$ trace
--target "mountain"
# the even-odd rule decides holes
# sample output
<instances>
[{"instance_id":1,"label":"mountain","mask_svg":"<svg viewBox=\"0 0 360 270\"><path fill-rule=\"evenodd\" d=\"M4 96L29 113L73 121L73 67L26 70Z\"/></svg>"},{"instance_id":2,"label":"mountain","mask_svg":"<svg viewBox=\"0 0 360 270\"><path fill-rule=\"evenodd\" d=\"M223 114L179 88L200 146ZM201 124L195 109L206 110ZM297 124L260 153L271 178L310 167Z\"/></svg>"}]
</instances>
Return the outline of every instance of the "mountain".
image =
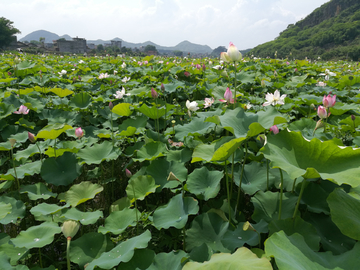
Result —
<instances>
[{"instance_id":1,"label":"mountain","mask_svg":"<svg viewBox=\"0 0 360 270\"><path fill-rule=\"evenodd\" d=\"M111 40L122 41L122 45L123 47L132 48L137 48L144 47L148 45L152 45L156 47L156 48L160 53L164 53L174 51L176 50L185 52L186 53L190 52L191 53L210 53L213 51L212 50L209 46L205 45L200 45L192 43L188 41L185 41L181 42L175 46L169 47L159 45L154 43L150 41L148 41L141 43L131 43L123 40L117 37ZM96 45L112 42L109 40L103 40L99 39L97 40L87 40L87 43L92 43Z\"/></svg>"},{"instance_id":2,"label":"mountain","mask_svg":"<svg viewBox=\"0 0 360 270\"><path fill-rule=\"evenodd\" d=\"M100 44L111 43L111 40L122 41L122 46L129 48L137 48L144 47L147 45L151 45L155 46L157 50L161 53L167 53L171 52L175 50L182 51L185 53L189 52L194 54L209 54L213 51L209 46L205 45L200 45L192 43L188 41L184 41L180 43L175 46L169 47L159 45L152 42L148 41L141 43L135 43L127 42L117 37L110 40L104 40L100 39L96 40L87 40L87 44L93 44L98 45ZM45 37L45 43L51 43L55 40L62 38L64 38L67 40L73 40L69 35L60 36L54 33L44 30L37 30L27 35L19 40L21 42L34 40L39 41L40 37Z\"/></svg>"},{"instance_id":3,"label":"mountain","mask_svg":"<svg viewBox=\"0 0 360 270\"><path fill-rule=\"evenodd\" d=\"M65 38L67 40L72 40L72 38L68 35L66 35L60 36L54 33L44 30L37 30L27 35L19 40L19 41L23 42L26 41L30 42L32 40L39 41L40 38L43 37L45 38L45 43L52 43L53 41L61 38Z\"/></svg>"},{"instance_id":4,"label":"mountain","mask_svg":"<svg viewBox=\"0 0 360 270\"><path fill-rule=\"evenodd\" d=\"M360 0L331 0L315 10L304 19L288 26L275 40L259 45L251 50L247 55L253 55L257 57L262 57L293 58L302 59L306 57L314 59L319 57L324 60L349 59L356 61L360 59ZM274 53L277 52L277 57Z\"/></svg>"}]
</instances>

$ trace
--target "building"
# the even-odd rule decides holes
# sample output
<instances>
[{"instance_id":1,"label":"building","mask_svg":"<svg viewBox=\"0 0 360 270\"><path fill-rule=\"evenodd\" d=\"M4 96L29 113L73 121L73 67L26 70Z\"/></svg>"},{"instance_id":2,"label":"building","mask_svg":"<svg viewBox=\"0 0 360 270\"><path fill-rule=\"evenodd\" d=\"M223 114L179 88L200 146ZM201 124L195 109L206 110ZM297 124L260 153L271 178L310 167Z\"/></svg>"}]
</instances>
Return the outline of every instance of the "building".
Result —
<instances>
[{"instance_id":1,"label":"building","mask_svg":"<svg viewBox=\"0 0 360 270\"><path fill-rule=\"evenodd\" d=\"M69 41L70 40L60 39L55 41L54 46L56 51L60 52L79 53L83 53L87 52L86 40L84 38L80 38L76 37L77 38L73 38L73 40Z\"/></svg>"}]
</instances>

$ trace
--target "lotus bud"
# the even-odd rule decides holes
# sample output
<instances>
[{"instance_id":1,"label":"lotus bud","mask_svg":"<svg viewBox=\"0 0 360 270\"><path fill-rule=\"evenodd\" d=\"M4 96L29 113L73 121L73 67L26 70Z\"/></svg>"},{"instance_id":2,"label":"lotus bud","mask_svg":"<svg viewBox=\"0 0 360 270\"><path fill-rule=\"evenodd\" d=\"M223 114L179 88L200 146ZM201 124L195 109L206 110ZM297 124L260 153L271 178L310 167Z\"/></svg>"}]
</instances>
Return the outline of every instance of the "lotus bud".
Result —
<instances>
[{"instance_id":1,"label":"lotus bud","mask_svg":"<svg viewBox=\"0 0 360 270\"><path fill-rule=\"evenodd\" d=\"M154 88L151 88L151 95L153 99L156 99L158 96L158 94Z\"/></svg>"},{"instance_id":2,"label":"lotus bud","mask_svg":"<svg viewBox=\"0 0 360 270\"><path fill-rule=\"evenodd\" d=\"M279 130L277 126L276 125L272 125L274 126L270 127L270 132L271 130L274 134L278 134L279 132Z\"/></svg>"},{"instance_id":3,"label":"lotus bud","mask_svg":"<svg viewBox=\"0 0 360 270\"><path fill-rule=\"evenodd\" d=\"M202 67L203 71L206 71L206 67L204 63Z\"/></svg>"},{"instance_id":4,"label":"lotus bud","mask_svg":"<svg viewBox=\"0 0 360 270\"><path fill-rule=\"evenodd\" d=\"M62 232L67 239L72 238L75 236L78 231L80 227L80 224L76 221L72 220L68 220L64 222L62 228L61 227Z\"/></svg>"},{"instance_id":5,"label":"lotus bud","mask_svg":"<svg viewBox=\"0 0 360 270\"><path fill-rule=\"evenodd\" d=\"M75 132L75 136L78 138L80 138L84 135L84 131L81 129L81 127L77 128L76 128Z\"/></svg>"},{"instance_id":6,"label":"lotus bud","mask_svg":"<svg viewBox=\"0 0 360 270\"><path fill-rule=\"evenodd\" d=\"M234 62L239 61L242 59L242 55L235 45L231 42L229 43L229 47L227 51L227 56L229 57L230 61Z\"/></svg>"},{"instance_id":7,"label":"lotus bud","mask_svg":"<svg viewBox=\"0 0 360 270\"><path fill-rule=\"evenodd\" d=\"M165 87L163 83L161 83L161 88L160 86L161 91L165 92L163 91L165 91Z\"/></svg>"},{"instance_id":8,"label":"lotus bud","mask_svg":"<svg viewBox=\"0 0 360 270\"><path fill-rule=\"evenodd\" d=\"M109 109L112 110L113 108L114 107L112 102L110 100L108 107L109 105Z\"/></svg>"},{"instance_id":9,"label":"lotus bud","mask_svg":"<svg viewBox=\"0 0 360 270\"><path fill-rule=\"evenodd\" d=\"M34 134L33 134L29 132L28 133L28 138L30 142L35 143L36 141Z\"/></svg>"},{"instance_id":10,"label":"lotus bud","mask_svg":"<svg viewBox=\"0 0 360 270\"><path fill-rule=\"evenodd\" d=\"M126 176L129 178L131 178L132 174L131 171L126 168L125 171Z\"/></svg>"},{"instance_id":11,"label":"lotus bud","mask_svg":"<svg viewBox=\"0 0 360 270\"><path fill-rule=\"evenodd\" d=\"M327 114L326 108L322 106L319 106L317 110L317 112L318 116L322 119L327 118L328 115Z\"/></svg>"},{"instance_id":12,"label":"lotus bud","mask_svg":"<svg viewBox=\"0 0 360 270\"><path fill-rule=\"evenodd\" d=\"M230 59L227 53L225 52L221 52L220 57L221 60L225 62L230 62Z\"/></svg>"},{"instance_id":13,"label":"lotus bud","mask_svg":"<svg viewBox=\"0 0 360 270\"><path fill-rule=\"evenodd\" d=\"M265 81L263 78L261 81L261 87L265 88L266 86Z\"/></svg>"},{"instance_id":14,"label":"lotus bud","mask_svg":"<svg viewBox=\"0 0 360 270\"><path fill-rule=\"evenodd\" d=\"M355 121L356 118L355 115L352 114L351 117L352 121Z\"/></svg>"}]
</instances>

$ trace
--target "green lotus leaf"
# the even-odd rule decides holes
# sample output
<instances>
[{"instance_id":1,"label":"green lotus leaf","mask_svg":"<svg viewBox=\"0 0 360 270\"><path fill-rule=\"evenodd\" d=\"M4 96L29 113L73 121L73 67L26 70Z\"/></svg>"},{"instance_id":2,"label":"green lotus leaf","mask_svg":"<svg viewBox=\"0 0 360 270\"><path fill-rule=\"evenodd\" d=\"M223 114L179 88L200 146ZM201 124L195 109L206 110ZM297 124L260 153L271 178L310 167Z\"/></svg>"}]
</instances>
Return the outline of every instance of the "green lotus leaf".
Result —
<instances>
[{"instance_id":1,"label":"green lotus leaf","mask_svg":"<svg viewBox=\"0 0 360 270\"><path fill-rule=\"evenodd\" d=\"M317 229L309 223L305 221L298 216L294 218L296 219L290 218L279 220L273 220L269 225L269 236L276 232L283 231L289 236L295 233L297 233L303 236L304 240L311 249L315 251L319 251L320 236L317 233Z\"/></svg>"},{"instance_id":2,"label":"green lotus leaf","mask_svg":"<svg viewBox=\"0 0 360 270\"><path fill-rule=\"evenodd\" d=\"M99 164L103 161L106 160L104 161L116 160L119 156L121 154L121 150L118 148L113 148L112 142L108 141L104 141L103 143L95 144L96 145L86 147L82 149L76 154L82 159L81 164L85 163L90 165L91 164Z\"/></svg>"},{"instance_id":3,"label":"green lotus leaf","mask_svg":"<svg viewBox=\"0 0 360 270\"><path fill-rule=\"evenodd\" d=\"M69 256L71 261L79 265L81 269L84 269L84 265L91 262L95 259L99 258L102 253L107 252L112 249L114 245L109 236L94 232L90 232L83 235L77 239L71 242L71 251Z\"/></svg>"},{"instance_id":4,"label":"green lotus leaf","mask_svg":"<svg viewBox=\"0 0 360 270\"><path fill-rule=\"evenodd\" d=\"M182 228L187 224L188 216L197 214L199 210L198 201L191 197L185 197L183 198L181 194L179 194L170 199L169 204L162 206L158 207L155 211L153 216L153 220L154 224L158 229L163 228L168 229L166 228L173 227L180 229Z\"/></svg>"},{"instance_id":5,"label":"green lotus leaf","mask_svg":"<svg viewBox=\"0 0 360 270\"><path fill-rule=\"evenodd\" d=\"M61 206L54 204L41 203L31 208L30 211L35 217L37 217L49 215L55 214L57 212L65 208L67 208L67 205Z\"/></svg>"},{"instance_id":6,"label":"green lotus leaf","mask_svg":"<svg viewBox=\"0 0 360 270\"><path fill-rule=\"evenodd\" d=\"M98 210L93 212L82 212L75 208L71 208L61 216L67 219L79 221L82 225L86 225L93 224L100 218L104 216L103 215L102 211Z\"/></svg>"},{"instance_id":7,"label":"green lotus leaf","mask_svg":"<svg viewBox=\"0 0 360 270\"><path fill-rule=\"evenodd\" d=\"M354 187L360 185L360 168L358 165L360 162L360 149L353 149L349 147L341 148L331 141L322 142L315 138L310 141L305 140L300 132L290 132L285 130L275 135L267 137L267 144L261 149L265 157L271 161L272 167L280 168L288 173L292 180L301 176L305 178L317 178L319 177L333 181L340 185L343 184L348 184Z\"/></svg>"},{"instance_id":8,"label":"green lotus leaf","mask_svg":"<svg viewBox=\"0 0 360 270\"><path fill-rule=\"evenodd\" d=\"M30 163L26 163L17 167L16 168L16 175L13 168L9 170L6 174L7 175L11 175L15 177L17 176L18 179L22 179L26 177L24 176L32 176L36 174L39 174L41 169L42 164L40 160L38 160Z\"/></svg>"},{"instance_id":9,"label":"green lotus leaf","mask_svg":"<svg viewBox=\"0 0 360 270\"><path fill-rule=\"evenodd\" d=\"M130 109L131 104L127 103L120 103L113 107L112 112L117 114L121 116L129 116L133 113L132 112Z\"/></svg>"},{"instance_id":10,"label":"green lotus leaf","mask_svg":"<svg viewBox=\"0 0 360 270\"><path fill-rule=\"evenodd\" d=\"M184 251L180 250L181 251L174 251L167 253L157 253L152 263L147 269L148 270L159 270L166 269L177 270L181 270L182 268L183 262L188 256Z\"/></svg>"},{"instance_id":11,"label":"green lotus leaf","mask_svg":"<svg viewBox=\"0 0 360 270\"><path fill-rule=\"evenodd\" d=\"M131 136L140 132L144 129L147 123L148 119L146 116L136 116L136 118L130 118L125 120L119 127L119 129L120 135L125 136Z\"/></svg>"},{"instance_id":12,"label":"green lotus leaf","mask_svg":"<svg viewBox=\"0 0 360 270\"><path fill-rule=\"evenodd\" d=\"M357 241L344 235L336 225L335 225L330 216L323 214L317 214L309 212L303 217L305 221L310 223L316 228L318 235L321 239L321 245L324 251L331 251L334 255L338 255L348 251L352 249Z\"/></svg>"},{"instance_id":13,"label":"green lotus leaf","mask_svg":"<svg viewBox=\"0 0 360 270\"><path fill-rule=\"evenodd\" d=\"M68 129L72 129L73 127L69 125L57 124L53 124L55 125L48 125L39 131L37 135L36 136L37 139L41 138L46 139L55 139Z\"/></svg>"},{"instance_id":14,"label":"green lotus leaf","mask_svg":"<svg viewBox=\"0 0 360 270\"><path fill-rule=\"evenodd\" d=\"M32 185L21 186L20 191L20 193L27 193L30 200L44 199L45 200L51 197L55 197L58 195L57 194L50 191L48 189L44 183L43 183L40 182Z\"/></svg>"},{"instance_id":15,"label":"green lotus leaf","mask_svg":"<svg viewBox=\"0 0 360 270\"><path fill-rule=\"evenodd\" d=\"M24 247L28 249L35 248L39 248L47 245L53 242L55 234L61 233L61 229L56 222L44 222L39 225L33 226L25 231L21 231L19 235L15 238L11 239L11 241L15 246L20 247Z\"/></svg>"},{"instance_id":16,"label":"green lotus leaf","mask_svg":"<svg viewBox=\"0 0 360 270\"><path fill-rule=\"evenodd\" d=\"M261 111L255 114L251 112L246 112L240 107L233 110L227 110L224 115L220 116L221 124L224 128L228 130L234 134L236 138L248 137L252 137L257 135L275 125L282 123L286 123L287 121L276 109L271 106L264 111Z\"/></svg>"},{"instance_id":17,"label":"green lotus leaf","mask_svg":"<svg viewBox=\"0 0 360 270\"><path fill-rule=\"evenodd\" d=\"M145 160L153 160L159 157L164 156L163 152L167 151L166 146L164 143L157 141L153 141L155 142L151 142L147 143L137 151L137 158L134 158L135 161L137 161L141 162Z\"/></svg>"},{"instance_id":18,"label":"green lotus leaf","mask_svg":"<svg viewBox=\"0 0 360 270\"><path fill-rule=\"evenodd\" d=\"M18 261L24 258L28 253L28 249L24 248L15 247L11 242L9 244L10 238L11 237L4 233L0 233L0 255L2 252L4 253L10 258L10 262L12 265L16 265ZM0 261L0 265L3 267L4 266Z\"/></svg>"},{"instance_id":19,"label":"green lotus leaf","mask_svg":"<svg viewBox=\"0 0 360 270\"><path fill-rule=\"evenodd\" d=\"M248 248L242 247L238 249L233 254L227 253L220 253L212 255L209 261L203 263L193 262L189 262L184 265L183 270L215 270L219 269L236 270L249 270L253 269L260 270L271 270L273 269L270 262L264 257L259 259L256 254L252 253Z\"/></svg>"},{"instance_id":20,"label":"green lotus leaf","mask_svg":"<svg viewBox=\"0 0 360 270\"><path fill-rule=\"evenodd\" d=\"M191 135L195 135L202 136L211 131L215 126L215 124L210 122L205 122L205 117L200 118L198 117L193 117L190 123L189 123L182 125L177 125L174 127L175 131L175 138L178 140L183 141L184 137L190 136Z\"/></svg>"},{"instance_id":21,"label":"green lotus leaf","mask_svg":"<svg viewBox=\"0 0 360 270\"><path fill-rule=\"evenodd\" d=\"M141 213L136 209L132 209L126 208L124 210L112 212L105 220L105 226L101 226L98 228L98 232L104 234L106 234L110 232L116 235L120 234L126 230L129 226L135 226L136 224L137 217L140 217Z\"/></svg>"},{"instance_id":22,"label":"green lotus leaf","mask_svg":"<svg viewBox=\"0 0 360 270\"><path fill-rule=\"evenodd\" d=\"M358 105L356 104L344 104L340 102L336 102L334 107L330 108L330 111L332 115L341 115L347 112L352 110L357 111L358 109Z\"/></svg>"},{"instance_id":23,"label":"green lotus leaf","mask_svg":"<svg viewBox=\"0 0 360 270\"><path fill-rule=\"evenodd\" d=\"M154 179L156 184L160 186L159 190L160 189L167 188L174 188L180 185L180 183L186 181L188 173L186 168L183 163L178 162L174 161L169 162L164 158L158 158L151 162L151 163L146 169L147 174L151 175ZM178 181L168 181L169 173L173 173L177 177Z\"/></svg>"},{"instance_id":24,"label":"green lotus leaf","mask_svg":"<svg viewBox=\"0 0 360 270\"><path fill-rule=\"evenodd\" d=\"M219 147L214 153L212 157L211 161L223 161L227 160L230 156L231 155L240 147L242 143L246 138L247 137L244 137L240 138L232 139L231 141L227 142Z\"/></svg>"},{"instance_id":25,"label":"green lotus leaf","mask_svg":"<svg viewBox=\"0 0 360 270\"><path fill-rule=\"evenodd\" d=\"M20 265L14 266L13 265L10 260L12 259L3 251L0 251L0 264L3 269L10 270L29 270L29 268L28 267L24 265Z\"/></svg>"},{"instance_id":26,"label":"green lotus leaf","mask_svg":"<svg viewBox=\"0 0 360 270\"><path fill-rule=\"evenodd\" d=\"M69 95L73 94L74 92L68 89L57 88L53 88L49 90L58 96L62 98Z\"/></svg>"},{"instance_id":27,"label":"green lotus leaf","mask_svg":"<svg viewBox=\"0 0 360 270\"><path fill-rule=\"evenodd\" d=\"M121 262L119 266L122 270L134 270L141 269L141 270L145 269L149 269L149 266L153 263L155 255L154 251L150 249L137 249L139 250L135 250L134 255L131 259L131 260L125 263Z\"/></svg>"},{"instance_id":28,"label":"green lotus leaf","mask_svg":"<svg viewBox=\"0 0 360 270\"><path fill-rule=\"evenodd\" d=\"M210 171L205 167L199 168L201 169L196 169L188 176L187 185L188 190L192 193L196 195L203 195L205 201L216 197L220 190L220 182L224 175L223 171Z\"/></svg>"},{"instance_id":29,"label":"green lotus leaf","mask_svg":"<svg viewBox=\"0 0 360 270\"><path fill-rule=\"evenodd\" d=\"M26 208L24 204L21 200L16 200L15 198L9 197L2 195L4 196L0 196L0 202L4 204L11 204L11 212L9 213L4 217L0 220L0 223L5 225L11 223L16 224L18 218L23 218L25 215L25 210Z\"/></svg>"},{"instance_id":30,"label":"green lotus leaf","mask_svg":"<svg viewBox=\"0 0 360 270\"><path fill-rule=\"evenodd\" d=\"M1 220L6 216L11 213L12 209L12 207L11 203L6 203L1 201L0 204L0 220Z\"/></svg>"},{"instance_id":31,"label":"green lotus leaf","mask_svg":"<svg viewBox=\"0 0 360 270\"><path fill-rule=\"evenodd\" d=\"M185 163L191 160L192 151L190 149L186 148L185 148L181 150L170 150L167 154L166 159L169 161L174 161L182 163Z\"/></svg>"},{"instance_id":32,"label":"green lotus leaf","mask_svg":"<svg viewBox=\"0 0 360 270\"><path fill-rule=\"evenodd\" d=\"M103 191L103 187L98 184L94 184L88 181L84 181L79 184L74 185L66 192L64 197L65 201L73 207L77 207L76 206L89 200L94 198L97 194Z\"/></svg>"},{"instance_id":33,"label":"green lotus leaf","mask_svg":"<svg viewBox=\"0 0 360 270\"><path fill-rule=\"evenodd\" d=\"M219 251L222 252L229 252L230 250L224 247L222 243L224 236L228 229L229 223L221 218L219 215L213 212L209 212L198 216L192 221L191 226L186 232L186 246L187 250L191 250L196 247L203 245L204 243L209 247L215 252Z\"/></svg>"},{"instance_id":34,"label":"green lotus leaf","mask_svg":"<svg viewBox=\"0 0 360 270\"><path fill-rule=\"evenodd\" d=\"M148 117L152 119L158 119L165 115L166 111L166 109L165 108L161 108L154 106L150 107L145 104L143 104L140 108L136 109Z\"/></svg>"},{"instance_id":35,"label":"green lotus leaf","mask_svg":"<svg viewBox=\"0 0 360 270\"><path fill-rule=\"evenodd\" d=\"M93 270L97 266L103 269L111 269L116 266L121 262L126 262L130 261L134 254L135 249L142 249L147 247L148 243L151 239L151 234L148 230L140 235L129 239L125 241L121 242L111 250L107 252L103 252L100 257L92 261L86 268L86 270Z\"/></svg>"},{"instance_id":36,"label":"green lotus leaf","mask_svg":"<svg viewBox=\"0 0 360 270\"><path fill-rule=\"evenodd\" d=\"M332 221L333 221L343 234L347 236L356 240L360 240L360 200L359 200L348 194L342 189L337 188L331 193L327 199L327 203L329 204L331 216Z\"/></svg>"},{"instance_id":37,"label":"green lotus leaf","mask_svg":"<svg viewBox=\"0 0 360 270\"><path fill-rule=\"evenodd\" d=\"M57 186L63 185L65 186L71 184L81 173L81 168L78 164L75 154L69 152L65 152L62 156L55 158L54 157L48 158L42 163L41 170L41 176L47 183L56 185Z\"/></svg>"},{"instance_id":38,"label":"green lotus leaf","mask_svg":"<svg viewBox=\"0 0 360 270\"><path fill-rule=\"evenodd\" d=\"M214 155L214 154L220 147L233 139L233 137L229 136L224 136L217 140L216 140L210 144L200 144L196 146L193 152L192 157L192 163L202 161L210 162Z\"/></svg>"},{"instance_id":39,"label":"green lotus leaf","mask_svg":"<svg viewBox=\"0 0 360 270\"><path fill-rule=\"evenodd\" d=\"M90 105L92 101L92 97L86 92L80 92L82 93L75 94L72 98L70 102L70 106L80 108L80 109L84 109L88 107Z\"/></svg>"},{"instance_id":40,"label":"green lotus leaf","mask_svg":"<svg viewBox=\"0 0 360 270\"><path fill-rule=\"evenodd\" d=\"M45 105L43 101L39 99L30 97L31 96L23 96L24 104L27 108L36 112L38 112L42 111L45 107Z\"/></svg>"},{"instance_id":41,"label":"green lotus leaf","mask_svg":"<svg viewBox=\"0 0 360 270\"><path fill-rule=\"evenodd\" d=\"M257 222L258 222L262 219L270 223L274 218L278 219L279 201L279 193L270 191L264 192L260 191L255 194L255 196L251 198L251 201L254 205L255 210L251 218ZM284 219L292 217L295 209L295 207L298 197L292 193L284 193L282 201L282 209L281 218Z\"/></svg>"},{"instance_id":42,"label":"green lotus leaf","mask_svg":"<svg viewBox=\"0 0 360 270\"><path fill-rule=\"evenodd\" d=\"M360 262L360 258L358 255L360 251L360 245L358 242L353 249L340 255L335 256L330 252L315 252L307 245L304 239L301 235L296 233L288 237L282 230L269 237L265 243L265 252L267 257L274 257L278 269L292 269L296 270L309 269L317 269L321 270L330 269L356 269Z\"/></svg>"},{"instance_id":43,"label":"green lotus leaf","mask_svg":"<svg viewBox=\"0 0 360 270\"><path fill-rule=\"evenodd\" d=\"M144 200L145 197L150 194L155 192L156 188L160 185L156 185L153 177L149 175L142 175L137 177L133 177L130 179L126 188L127 197L128 197L130 201L135 200Z\"/></svg>"}]
</instances>

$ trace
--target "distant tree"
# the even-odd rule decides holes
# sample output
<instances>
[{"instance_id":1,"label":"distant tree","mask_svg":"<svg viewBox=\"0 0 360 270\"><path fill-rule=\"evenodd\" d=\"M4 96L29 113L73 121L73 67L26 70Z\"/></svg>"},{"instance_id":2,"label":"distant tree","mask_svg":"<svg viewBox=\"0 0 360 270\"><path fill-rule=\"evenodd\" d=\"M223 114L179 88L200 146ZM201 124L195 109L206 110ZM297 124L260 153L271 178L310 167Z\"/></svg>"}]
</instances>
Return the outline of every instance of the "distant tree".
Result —
<instances>
[{"instance_id":1,"label":"distant tree","mask_svg":"<svg viewBox=\"0 0 360 270\"><path fill-rule=\"evenodd\" d=\"M176 51L173 51L174 55L180 57L184 56L183 55L183 52L178 50L174 50Z\"/></svg>"},{"instance_id":2,"label":"distant tree","mask_svg":"<svg viewBox=\"0 0 360 270\"><path fill-rule=\"evenodd\" d=\"M227 50L224 46L220 46L216 48L212 51L211 55L214 56L219 57L221 52L226 52Z\"/></svg>"},{"instance_id":3,"label":"distant tree","mask_svg":"<svg viewBox=\"0 0 360 270\"><path fill-rule=\"evenodd\" d=\"M152 52L157 52L157 50L155 46L153 45L146 45L144 49L145 54L146 53L151 51Z\"/></svg>"},{"instance_id":4,"label":"distant tree","mask_svg":"<svg viewBox=\"0 0 360 270\"><path fill-rule=\"evenodd\" d=\"M13 22L3 17L1 17L0 20L0 48L3 48L8 46L14 38L13 39L13 35L21 33L18 29L13 27Z\"/></svg>"},{"instance_id":5,"label":"distant tree","mask_svg":"<svg viewBox=\"0 0 360 270\"><path fill-rule=\"evenodd\" d=\"M100 43L97 47L97 51L99 52L103 52L104 50L104 46L101 44Z\"/></svg>"},{"instance_id":6,"label":"distant tree","mask_svg":"<svg viewBox=\"0 0 360 270\"><path fill-rule=\"evenodd\" d=\"M58 41L66 41L66 39L65 38L62 38L58 39Z\"/></svg>"},{"instance_id":7,"label":"distant tree","mask_svg":"<svg viewBox=\"0 0 360 270\"><path fill-rule=\"evenodd\" d=\"M41 43L40 42L35 40L31 40L30 43L33 44L37 45Z\"/></svg>"}]
</instances>

